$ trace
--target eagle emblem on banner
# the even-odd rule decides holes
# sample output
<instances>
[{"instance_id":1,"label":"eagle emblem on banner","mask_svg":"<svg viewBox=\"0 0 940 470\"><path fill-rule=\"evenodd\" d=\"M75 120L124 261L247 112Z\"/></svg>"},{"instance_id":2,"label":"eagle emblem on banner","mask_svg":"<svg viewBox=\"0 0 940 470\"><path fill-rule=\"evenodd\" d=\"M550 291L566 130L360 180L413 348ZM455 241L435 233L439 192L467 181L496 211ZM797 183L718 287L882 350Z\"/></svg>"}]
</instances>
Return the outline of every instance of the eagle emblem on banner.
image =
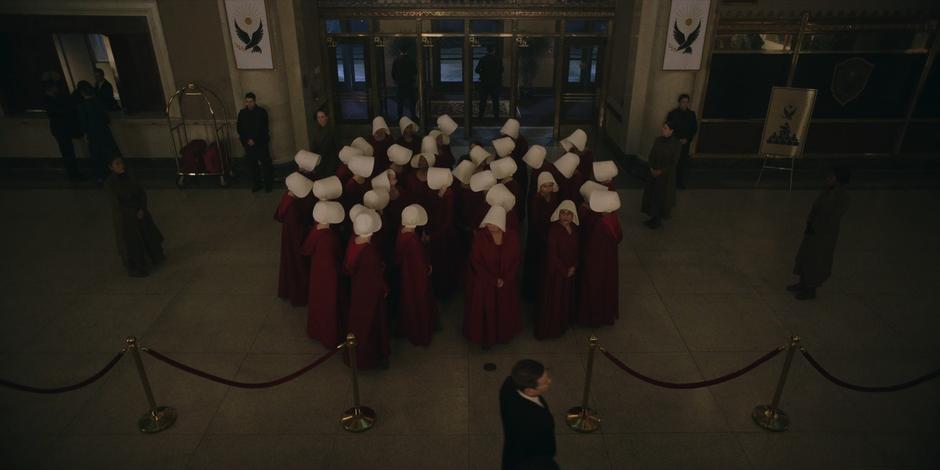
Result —
<instances>
[{"instance_id":1,"label":"eagle emblem on banner","mask_svg":"<svg viewBox=\"0 0 940 470\"><path fill-rule=\"evenodd\" d=\"M248 33L240 28L236 20L234 24L236 30L236 34L243 44L240 46L243 50L258 53L263 52L259 46L264 34L263 27L263 23L259 20L257 29L249 37ZM252 19L250 18L245 18L244 22L248 25L252 24Z\"/></svg>"},{"instance_id":2,"label":"eagle emblem on banner","mask_svg":"<svg viewBox=\"0 0 940 470\"><path fill-rule=\"evenodd\" d=\"M685 54L692 54L693 50L692 46L695 45L701 34L702 26L702 18L704 13L699 6L690 5L679 8L673 21L672 30L672 38L675 44L670 44L670 48L675 52Z\"/></svg>"},{"instance_id":3,"label":"eagle emblem on banner","mask_svg":"<svg viewBox=\"0 0 940 470\"><path fill-rule=\"evenodd\" d=\"M860 57L855 57L846 60L835 65L832 78L831 87L831 92L834 99L842 106L844 106L855 99L863 92L872 73L875 65Z\"/></svg>"}]
</instances>

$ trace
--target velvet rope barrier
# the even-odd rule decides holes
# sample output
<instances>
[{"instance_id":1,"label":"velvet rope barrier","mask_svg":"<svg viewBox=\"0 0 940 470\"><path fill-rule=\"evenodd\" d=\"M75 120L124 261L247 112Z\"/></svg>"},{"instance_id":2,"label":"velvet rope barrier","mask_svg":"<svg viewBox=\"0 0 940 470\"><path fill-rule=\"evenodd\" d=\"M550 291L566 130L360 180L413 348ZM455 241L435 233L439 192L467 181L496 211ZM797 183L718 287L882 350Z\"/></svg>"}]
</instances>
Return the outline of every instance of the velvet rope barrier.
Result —
<instances>
[{"instance_id":1,"label":"velvet rope barrier","mask_svg":"<svg viewBox=\"0 0 940 470\"><path fill-rule=\"evenodd\" d=\"M809 352L801 347L801 352L811 366L825 378L836 385L845 388L861 392L878 393L899 391L910 388L940 376L940 369L934 371L925 375L903 383L889 386L862 386L849 383L834 376L821 366Z\"/></svg>"},{"instance_id":2,"label":"velvet rope barrier","mask_svg":"<svg viewBox=\"0 0 940 470\"><path fill-rule=\"evenodd\" d=\"M784 350L787 347L781 346L770 351L743 368L739 370L713 379L696 382L684 383L675 383L658 380L647 376L640 373L626 365L615 356L604 348L600 348L601 352L612 362L627 373L640 380L656 386L673 389L692 389L706 387L732 380L754 369L772 358Z\"/></svg>"},{"instance_id":3,"label":"velvet rope barrier","mask_svg":"<svg viewBox=\"0 0 940 470\"><path fill-rule=\"evenodd\" d=\"M22 391L41 394L54 394L68 392L82 388L95 382L109 372L124 356L125 350L121 350L100 370L90 377L80 382L66 386L54 388L43 388L35 387L19 384L5 380L0 379L0 386Z\"/></svg>"},{"instance_id":4,"label":"velvet rope barrier","mask_svg":"<svg viewBox=\"0 0 940 470\"><path fill-rule=\"evenodd\" d=\"M141 348L142 350L156 359L183 371L211 381L230 386L239 388L252 389L257 389L273 387L290 381L304 374L329 359L345 346L344 343L328 352L313 362L294 372L286 376L271 381L254 383L236 381L220 377L187 365L166 356L152 349L146 348Z\"/></svg>"}]
</instances>

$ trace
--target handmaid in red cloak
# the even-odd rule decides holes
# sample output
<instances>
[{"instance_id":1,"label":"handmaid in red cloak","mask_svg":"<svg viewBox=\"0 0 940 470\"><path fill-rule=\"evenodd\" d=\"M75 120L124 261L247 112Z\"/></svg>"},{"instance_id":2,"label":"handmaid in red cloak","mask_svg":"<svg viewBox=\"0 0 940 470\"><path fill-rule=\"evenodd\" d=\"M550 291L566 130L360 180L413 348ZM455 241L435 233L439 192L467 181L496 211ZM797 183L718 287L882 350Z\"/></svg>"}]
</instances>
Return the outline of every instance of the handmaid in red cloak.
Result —
<instances>
[{"instance_id":1,"label":"handmaid in red cloak","mask_svg":"<svg viewBox=\"0 0 940 470\"><path fill-rule=\"evenodd\" d=\"M514 231L505 231L505 210L500 206L495 206L489 210L479 230L474 233L469 260L468 278L466 284L465 312L463 332L468 340L488 348L494 344L507 342L520 332L522 328L521 310L517 287L516 277L521 260L521 254L518 236Z\"/></svg>"},{"instance_id":2,"label":"handmaid in red cloak","mask_svg":"<svg viewBox=\"0 0 940 470\"><path fill-rule=\"evenodd\" d=\"M282 197L273 218L282 224L280 263L278 287L278 296L289 300L293 306L302 306L307 304L308 272L309 267L300 250L306 236L309 225L307 221L310 216L309 207L304 201L312 189L312 182L296 171L286 178L286 184L288 189Z\"/></svg>"},{"instance_id":3,"label":"handmaid in red cloak","mask_svg":"<svg viewBox=\"0 0 940 470\"><path fill-rule=\"evenodd\" d=\"M390 351L386 304L387 288L383 275L383 263L378 249L371 241L371 236L381 228L381 219L375 211L364 208L355 214L353 225L355 237L350 240L343 265L345 274L349 276L350 288L349 308L347 318L347 330L357 337L356 359L359 369L387 368Z\"/></svg>"},{"instance_id":4,"label":"handmaid in red cloak","mask_svg":"<svg viewBox=\"0 0 940 470\"><path fill-rule=\"evenodd\" d=\"M543 267L544 274L535 319L534 336L538 339L560 337L574 319L576 304L576 277L579 260L579 238L577 209L572 201L564 200L551 215L551 223L548 231L547 242Z\"/></svg>"},{"instance_id":5,"label":"handmaid in red cloak","mask_svg":"<svg viewBox=\"0 0 940 470\"><path fill-rule=\"evenodd\" d=\"M582 268L580 272L580 306L578 314L578 323L588 326L612 325L619 316L618 244L623 238L616 210L620 207L619 195L615 192L606 190L594 190L588 197L591 212L600 215L590 227L583 227L588 231L582 250Z\"/></svg>"},{"instance_id":6,"label":"handmaid in red cloak","mask_svg":"<svg viewBox=\"0 0 940 470\"><path fill-rule=\"evenodd\" d=\"M434 267L432 278L433 290L436 296L443 298L448 298L455 293L460 285L458 273L466 256L466 251L461 252L457 248L459 241L454 209L455 203L454 190L450 187L453 183L453 175L450 170L442 168L429 168L427 175L427 181L430 192L428 196L427 207L430 219L428 227L428 232L431 263Z\"/></svg>"},{"instance_id":7,"label":"handmaid in red cloak","mask_svg":"<svg viewBox=\"0 0 940 470\"><path fill-rule=\"evenodd\" d=\"M432 293L430 278L433 271L420 236L416 229L428 223L428 214L420 205L414 204L406 207L401 213L402 226L397 239L395 261L398 271L400 295L399 300L399 312L398 333L407 338L413 345L424 346L429 345L438 320L438 314Z\"/></svg>"},{"instance_id":8,"label":"handmaid in red cloak","mask_svg":"<svg viewBox=\"0 0 940 470\"><path fill-rule=\"evenodd\" d=\"M341 293L340 286L340 268L342 260L342 246L338 235L334 227L342 222L345 216L342 206L338 202L320 201L314 206L313 215L316 226L309 232L300 252L310 258L310 279L308 293L308 310L307 333L310 338L320 341L326 349L335 348L342 340L344 328L340 320Z\"/></svg>"}]
</instances>

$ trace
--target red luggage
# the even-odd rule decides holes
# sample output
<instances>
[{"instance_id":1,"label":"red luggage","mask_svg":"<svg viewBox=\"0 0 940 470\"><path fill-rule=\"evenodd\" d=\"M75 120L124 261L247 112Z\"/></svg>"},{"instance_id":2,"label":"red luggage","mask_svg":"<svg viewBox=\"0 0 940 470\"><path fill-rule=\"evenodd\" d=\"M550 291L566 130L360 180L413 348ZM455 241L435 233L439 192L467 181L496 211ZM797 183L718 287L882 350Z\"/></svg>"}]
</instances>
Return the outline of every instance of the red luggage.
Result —
<instances>
[{"instance_id":1,"label":"red luggage","mask_svg":"<svg viewBox=\"0 0 940 470\"><path fill-rule=\"evenodd\" d=\"M198 173L202 171L203 161L203 156L207 147L207 141L200 139L194 139L180 149L180 168L185 173Z\"/></svg>"},{"instance_id":2,"label":"red luggage","mask_svg":"<svg viewBox=\"0 0 940 470\"><path fill-rule=\"evenodd\" d=\"M206 173L221 173L222 171L221 153L218 144L218 143L213 142L206 150L202 156L202 160Z\"/></svg>"}]
</instances>

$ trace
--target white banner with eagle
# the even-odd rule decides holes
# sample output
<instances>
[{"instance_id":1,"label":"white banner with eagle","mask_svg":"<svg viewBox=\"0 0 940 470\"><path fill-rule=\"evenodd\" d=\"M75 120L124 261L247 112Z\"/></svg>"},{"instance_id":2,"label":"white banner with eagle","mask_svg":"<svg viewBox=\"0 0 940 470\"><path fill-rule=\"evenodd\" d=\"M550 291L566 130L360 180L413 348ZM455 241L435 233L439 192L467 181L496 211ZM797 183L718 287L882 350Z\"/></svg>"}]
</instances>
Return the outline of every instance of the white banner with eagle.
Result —
<instances>
[{"instance_id":1,"label":"white banner with eagle","mask_svg":"<svg viewBox=\"0 0 940 470\"><path fill-rule=\"evenodd\" d=\"M266 12L264 0L225 0L226 10L236 64L237 69L273 69L273 63Z\"/></svg>"},{"instance_id":2,"label":"white banner with eagle","mask_svg":"<svg viewBox=\"0 0 940 470\"><path fill-rule=\"evenodd\" d=\"M702 55L710 3L710 0L672 0L666 39L666 46L664 55L663 70L699 70L701 66Z\"/></svg>"}]
</instances>

